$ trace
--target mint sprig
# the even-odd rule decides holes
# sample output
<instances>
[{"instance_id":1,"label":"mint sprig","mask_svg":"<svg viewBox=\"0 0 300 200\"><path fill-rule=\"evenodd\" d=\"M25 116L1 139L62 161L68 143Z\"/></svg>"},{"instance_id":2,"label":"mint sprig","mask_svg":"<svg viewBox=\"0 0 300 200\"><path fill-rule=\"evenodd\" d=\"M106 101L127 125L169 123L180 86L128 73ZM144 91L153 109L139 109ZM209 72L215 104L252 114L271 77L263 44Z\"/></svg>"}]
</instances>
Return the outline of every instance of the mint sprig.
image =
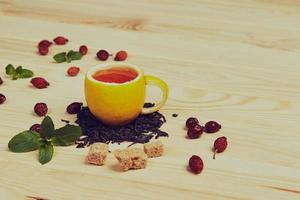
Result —
<instances>
[{"instance_id":1,"label":"mint sprig","mask_svg":"<svg viewBox=\"0 0 300 200\"><path fill-rule=\"evenodd\" d=\"M79 60L81 59L83 55L80 52L71 50L67 52L62 52L55 55L54 55L53 59L58 63L68 62L69 63L74 60Z\"/></svg>"},{"instance_id":2,"label":"mint sprig","mask_svg":"<svg viewBox=\"0 0 300 200\"><path fill-rule=\"evenodd\" d=\"M24 152L28 152L32 151L39 150L39 155L38 159L40 163L44 165L49 162L52 158L54 153L54 146L68 146L74 144L77 139L81 136L82 132L80 126L70 125L68 124L58 129L55 129L52 119L47 115L43 120L41 124L41 133L39 134L33 131L24 131L18 134L11 139L8 144L8 147L10 151L19 153Z\"/></svg>"},{"instance_id":3,"label":"mint sprig","mask_svg":"<svg viewBox=\"0 0 300 200\"><path fill-rule=\"evenodd\" d=\"M8 64L5 69L7 75L10 75L12 78L12 80L16 80L20 78L28 78L33 77L34 73L30 70L29 69L25 69L21 66L18 66L16 69L12 64Z\"/></svg>"}]
</instances>

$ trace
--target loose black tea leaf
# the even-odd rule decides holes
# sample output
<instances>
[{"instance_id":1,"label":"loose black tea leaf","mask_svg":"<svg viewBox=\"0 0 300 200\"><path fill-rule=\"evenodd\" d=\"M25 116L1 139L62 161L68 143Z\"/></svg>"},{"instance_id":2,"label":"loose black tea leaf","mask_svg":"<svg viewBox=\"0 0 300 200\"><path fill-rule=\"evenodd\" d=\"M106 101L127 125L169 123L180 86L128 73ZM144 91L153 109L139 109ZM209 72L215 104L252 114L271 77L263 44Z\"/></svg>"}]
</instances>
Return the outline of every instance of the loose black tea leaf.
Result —
<instances>
[{"instance_id":1,"label":"loose black tea leaf","mask_svg":"<svg viewBox=\"0 0 300 200\"><path fill-rule=\"evenodd\" d=\"M71 122L69 120L61 119L61 121L66 123L69 124Z\"/></svg>"},{"instance_id":2,"label":"loose black tea leaf","mask_svg":"<svg viewBox=\"0 0 300 200\"><path fill-rule=\"evenodd\" d=\"M50 200L48 199L47 199L39 197L29 196L25 196L27 197L34 200Z\"/></svg>"},{"instance_id":3,"label":"loose black tea leaf","mask_svg":"<svg viewBox=\"0 0 300 200\"><path fill-rule=\"evenodd\" d=\"M155 106L155 104L154 103L150 103L148 102L144 104L144 108L150 108Z\"/></svg>"},{"instance_id":4,"label":"loose black tea leaf","mask_svg":"<svg viewBox=\"0 0 300 200\"><path fill-rule=\"evenodd\" d=\"M165 118L161 113L157 112L145 115L140 115L132 122L128 124L120 126L113 126L107 125L103 123L93 116L88 107L83 107L77 115L77 122L81 128L83 132L83 136L77 141L77 147L79 148L87 146L96 142L111 143L120 143L125 141L137 143L146 143L150 141L154 136L157 140L158 137L168 137L168 133L167 133L158 129L166 122Z\"/></svg>"}]
</instances>

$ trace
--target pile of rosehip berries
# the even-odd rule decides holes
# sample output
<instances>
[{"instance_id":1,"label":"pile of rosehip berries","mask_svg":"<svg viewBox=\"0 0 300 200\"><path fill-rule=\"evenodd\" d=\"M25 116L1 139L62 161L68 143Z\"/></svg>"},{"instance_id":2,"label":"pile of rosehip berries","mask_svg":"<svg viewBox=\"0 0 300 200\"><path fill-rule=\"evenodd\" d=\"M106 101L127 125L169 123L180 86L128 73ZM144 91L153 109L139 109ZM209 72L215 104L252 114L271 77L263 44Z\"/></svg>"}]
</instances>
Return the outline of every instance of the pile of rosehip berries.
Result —
<instances>
[{"instance_id":1,"label":"pile of rosehip berries","mask_svg":"<svg viewBox=\"0 0 300 200\"><path fill-rule=\"evenodd\" d=\"M207 122L204 127L199 124L199 123L198 119L194 117L189 117L186 122L187 134L188 138L193 139L199 138L203 133L203 132L208 133L214 133L218 132L221 128L221 126L218 122L212 121ZM202 160L199 156L195 155L193 155L189 160L189 166L192 172L196 173L194 174L200 174L203 169L204 165ZM227 148L228 142L227 143L227 138L223 136L224 137L220 137L215 140L213 149L214 151L213 159L215 159L215 154L223 152Z\"/></svg>"}]
</instances>

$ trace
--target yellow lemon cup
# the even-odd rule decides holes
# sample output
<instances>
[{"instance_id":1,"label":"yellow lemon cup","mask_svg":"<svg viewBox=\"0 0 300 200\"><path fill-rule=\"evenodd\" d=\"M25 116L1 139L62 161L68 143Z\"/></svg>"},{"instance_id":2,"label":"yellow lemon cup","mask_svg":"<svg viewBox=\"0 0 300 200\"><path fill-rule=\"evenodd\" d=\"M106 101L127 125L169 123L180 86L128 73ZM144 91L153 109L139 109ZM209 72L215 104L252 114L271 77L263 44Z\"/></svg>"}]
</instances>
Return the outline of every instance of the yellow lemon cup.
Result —
<instances>
[{"instance_id":1,"label":"yellow lemon cup","mask_svg":"<svg viewBox=\"0 0 300 200\"><path fill-rule=\"evenodd\" d=\"M157 111L166 103L168 96L168 85L162 80L156 77L144 75L144 73L142 69L135 65L124 63L104 63L91 68L86 74L85 79L85 97L89 108L93 115L106 124L115 125L120 125L128 123L135 119L140 113L147 114ZM93 75L100 70L104 70L114 68L114 67L121 68L121 67L130 68L136 72L137 72L137 77L130 81L122 83L115 83L103 82L95 79ZM162 91L163 95L161 101L150 108L143 108L145 100L146 86L148 84L157 85Z\"/></svg>"}]
</instances>

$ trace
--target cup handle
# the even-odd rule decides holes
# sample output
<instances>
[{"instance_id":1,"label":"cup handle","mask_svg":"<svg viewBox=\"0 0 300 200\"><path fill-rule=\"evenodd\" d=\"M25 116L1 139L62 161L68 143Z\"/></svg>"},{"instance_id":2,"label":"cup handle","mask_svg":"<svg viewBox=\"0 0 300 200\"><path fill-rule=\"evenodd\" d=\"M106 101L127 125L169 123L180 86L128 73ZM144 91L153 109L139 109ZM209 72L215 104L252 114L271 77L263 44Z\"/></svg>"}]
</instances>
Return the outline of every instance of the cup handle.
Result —
<instances>
[{"instance_id":1,"label":"cup handle","mask_svg":"<svg viewBox=\"0 0 300 200\"><path fill-rule=\"evenodd\" d=\"M149 75L145 75L145 80L147 85L148 84L154 85L158 87L162 90L162 98L159 103L155 104L155 106L153 107L147 108L143 108L142 110L142 114L149 114L157 111L166 103L168 96L169 93L168 86L164 81L154 76Z\"/></svg>"}]
</instances>

